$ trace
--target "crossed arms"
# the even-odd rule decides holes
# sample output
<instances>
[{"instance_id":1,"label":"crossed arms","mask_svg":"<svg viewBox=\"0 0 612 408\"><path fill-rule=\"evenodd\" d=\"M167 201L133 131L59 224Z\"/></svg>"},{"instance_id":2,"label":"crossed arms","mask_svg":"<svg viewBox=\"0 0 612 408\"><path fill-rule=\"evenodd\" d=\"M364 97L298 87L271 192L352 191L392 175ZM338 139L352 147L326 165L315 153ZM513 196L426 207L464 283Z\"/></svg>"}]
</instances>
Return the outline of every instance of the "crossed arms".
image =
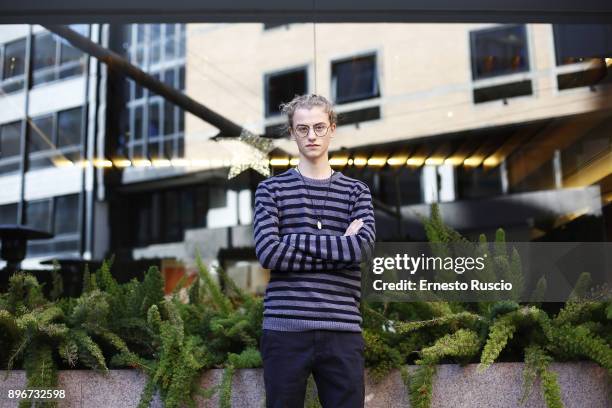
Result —
<instances>
[{"instance_id":1,"label":"crossed arms","mask_svg":"<svg viewBox=\"0 0 612 408\"><path fill-rule=\"evenodd\" d=\"M267 187L264 183L260 183L256 189L255 200L254 233L256 254L260 263L264 268L284 271L329 271L338 270L348 266L368 259L372 256L375 237L375 223L371 195L367 186L360 192L350 214L350 220L361 218L364 222L357 234L348 236L326 235L318 235L306 233L293 233L280 236L279 229L278 209L274 200Z\"/></svg>"}]
</instances>

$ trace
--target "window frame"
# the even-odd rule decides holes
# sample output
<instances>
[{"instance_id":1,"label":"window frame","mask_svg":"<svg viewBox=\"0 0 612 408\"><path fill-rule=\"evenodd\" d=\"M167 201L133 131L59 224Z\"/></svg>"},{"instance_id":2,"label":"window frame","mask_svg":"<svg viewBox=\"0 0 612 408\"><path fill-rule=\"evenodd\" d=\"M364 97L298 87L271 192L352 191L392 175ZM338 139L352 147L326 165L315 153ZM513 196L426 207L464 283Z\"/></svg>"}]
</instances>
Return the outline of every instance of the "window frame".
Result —
<instances>
[{"instance_id":1,"label":"window frame","mask_svg":"<svg viewBox=\"0 0 612 408\"><path fill-rule=\"evenodd\" d=\"M267 119L273 119L282 116L281 112L272 113L268 111L270 99L269 90L269 83L271 78L277 76L285 75L302 71L304 72L304 85L305 93L308 93L310 89L310 76L309 74L310 64L302 64L272 71L264 72L263 79L264 108L264 117Z\"/></svg>"},{"instance_id":2,"label":"window frame","mask_svg":"<svg viewBox=\"0 0 612 408\"><path fill-rule=\"evenodd\" d=\"M368 50L355 53L341 57L337 57L330 60L330 95L332 100L335 105L346 105L375 99L379 99L382 97L381 74L383 72L380 68L380 53L378 49L373 50ZM334 65L350 61L354 59L366 58L373 57L374 59L374 76L374 87L371 96L363 97L354 97L342 100L338 100L337 93L337 80L334 75Z\"/></svg>"},{"instance_id":3,"label":"window frame","mask_svg":"<svg viewBox=\"0 0 612 408\"><path fill-rule=\"evenodd\" d=\"M52 38L55 48L55 60L53 65L35 70L32 65L32 88L38 88L38 87L85 75L87 60L89 57L87 53L82 52L81 57L77 60L73 60L65 62L61 62L62 54L62 48L63 44L61 39L55 34L49 31L46 30L32 34L32 50L35 51L35 44L36 38L48 35ZM63 73L81 65L81 71L67 76L62 77ZM87 36L85 37L90 38L92 29L90 25L86 23ZM36 80L37 75L46 78L48 73L51 73L50 79ZM34 61L34 53L32 53L31 60Z\"/></svg>"},{"instance_id":4,"label":"window frame","mask_svg":"<svg viewBox=\"0 0 612 408\"><path fill-rule=\"evenodd\" d=\"M125 108L127 112L127 123L129 134L124 148L130 159L151 159L148 147L151 142L159 143L158 149L161 153L157 157L175 158L180 157L179 140L184 137L184 130L181 130L179 124L181 117L185 115L184 111L178 106L171 104L172 112L172 133L165 134L166 114L164 101L161 96L153 94L146 88L142 88L142 95L136 98L138 84L133 81L128 81L129 90ZM127 41L127 57L131 62L168 85L184 91L184 84L181 84L181 71L185 66L186 62L185 51L186 24L180 23L159 23L160 35L157 42L160 48L160 60L152 65L150 61L151 49L153 45L150 40L153 24L136 24L131 24ZM149 111L152 104L158 105L159 111L159 135L149 136ZM142 109L141 125L142 135L136 139L136 109ZM170 39L174 44L174 51L170 59L166 57L166 44ZM172 72L172 84L164 82L164 77L168 72ZM174 27L171 38L168 34L170 25ZM142 64L138 64L139 53L142 53ZM166 146L173 146L170 152L166 151ZM135 154L136 149L141 149L142 153Z\"/></svg>"},{"instance_id":5,"label":"window frame","mask_svg":"<svg viewBox=\"0 0 612 408\"><path fill-rule=\"evenodd\" d=\"M525 23L496 24L485 27L481 27L467 31L467 44L470 54L468 61L468 70L470 75L467 81L470 85L473 106L487 106L492 103L500 103L507 104L508 99L532 98L536 97L537 90L536 73L533 69L532 61L535 61L532 29L529 24ZM478 79L474 79L474 69L472 51L473 47L472 42L473 38L471 33L478 32L485 32L498 30L512 26L522 26L525 34L526 56L528 69L520 72L502 74L490 77ZM477 102L475 99L476 92L489 88L507 85L516 85L528 82L531 89L531 93L513 96L511 95L499 98Z\"/></svg>"}]
</instances>

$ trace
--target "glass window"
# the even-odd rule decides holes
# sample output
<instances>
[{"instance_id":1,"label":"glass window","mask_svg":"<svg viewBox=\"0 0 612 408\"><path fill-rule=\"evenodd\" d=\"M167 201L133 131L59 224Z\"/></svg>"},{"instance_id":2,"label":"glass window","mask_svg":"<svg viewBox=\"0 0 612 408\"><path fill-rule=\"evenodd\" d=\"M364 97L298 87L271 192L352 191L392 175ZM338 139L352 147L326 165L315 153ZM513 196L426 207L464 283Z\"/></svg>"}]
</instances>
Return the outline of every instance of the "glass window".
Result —
<instances>
[{"instance_id":1,"label":"glass window","mask_svg":"<svg viewBox=\"0 0 612 408\"><path fill-rule=\"evenodd\" d=\"M149 137L154 137L160 135L160 112L159 103L155 102L149 104L148 121L148 133Z\"/></svg>"},{"instance_id":2,"label":"glass window","mask_svg":"<svg viewBox=\"0 0 612 408\"><path fill-rule=\"evenodd\" d=\"M132 94L133 95L132 98L133 100L142 98L144 94L143 87L136 83L132 81L131 80Z\"/></svg>"},{"instance_id":3,"label":"glass window","mask_svg":"<svg viewBox=\"0 0 612 408\"><path fill-rule=\"evenodd\" d=\"M16 156L20 154L21 123L20 121L7 124L0 126L0 158L4 158Z\"/></svg>"},{"instance_id":4,"label":"glass window","mask_svg":"<svg viewBox=\"0 0 612 408\"><path fill-rule=\"evenodd\" d=\"M63 196L56 197L55 214L55 229L54 231L56 235L61 234L78 233L79 217L79 194L72 194Z\"/></svg>"},{"instance_id":5,"label":"glass window","mask_svg":"<svg viewBox=\"0 0 612 408\"><path fill-rule=\"evenodd\" d=\"M148 145L148 156L152 159L154 159L160 157L159 144L159 139L154 139L156 140L151 140Z\"/></svg>"},{"instance_id":6,"label":"glass window","mask_svg":"<svg viewBox=\"0 0 612 408\"><path fill-rule=\"evenodd\" d=\"M163 192L156 192L152 195L151 217L150 224L151 222L150 232L150 236L147 238L152 242L160 242L162 239L163 217L162 215L163 201Z\"/></svg>"},{"instance_id":7,"label":"glass window","mask_svg":"<svg viewBox=\"0 0 612 408\"><path fill-rule=\"evenodd\" d=\"M0 205L0 224L17 224L17 219L18 205L19 204L15 203Z\"/></svg>"},{"instance_id":8,"label":"glass window","mask_svg":"<svg viewBox=\"0 0 612 408\"><path fill-rule=\"evenodd\" d=\"M517 25L513 26L503 26L474 31L470 32L471 59L472 65L472 78L475 80L527 71L529 70L528 52L525 25Z\"/></svg>"},{"instance_id":9,"label":"glass window","mask_svg":"<svg viewBox=\"0 0 612 408\"><path fill-rule=\"evenodd\" d=\"M174 139L172 138L167 138L164 140L163 149L164 149L163 153L167 158L171 158L174 157Z\"/></svg>"},{"instance_id":10,"label":"glass window","mask_svg":"<svg viewBox=\"0 0 612 408\"><path fill-rule=\"evenodd\" d=\"M171 135L175 133L175 122L176 124L175 116L175 112L174 105L164 99L164 127L163 131L164 135Z\"/></svg>"},{"instance_id":11,"label":"glass window","mask_svg":"<svg viewBox=\"0 0 612 408\"><path fill-rule=\"evenodd\" d=\"M184 157L185 154L184 149L184 137L181 135L182 136L177 139L177 149L176 156L179 157Z\"/></svg>"},{"instance_id":12,"label":"glass window","mask_svg":"<svg viewBox=\"0 0 612 408\"><path fill-rule=\"evenodd\" d=\"M50 149L54 147L53 136L53 114L35 118L31 120L28 136L28 152L35 152Z\"/></svg>"},{"instance_id":13,"label":"glass window","mask_svg":"<svg viewBox=\"0 0 612 408\"><path fill-rule=\"evenodd\" d=\"M144 48L142 45L138 45L136 49L135 64L141 67L144 67Z\"/></svg>"},{"instance_id":14,"label":"glass window","mask_svg":"<svg viewBox=\"0 0 612 408\"><path fill-rule=\"evenodd\" d=\"M140 44L144 43L145 39L145 25L143 24L137 24L137 43Z\"/></svg>"},{"instance_id":15,"label":"glass window","mask_svg":"<svg viewBox=\"0 0 612 408\"><path fill-rule=\"evenodd\" d=\"M183 109L179 109L179 114L178 118L179 118L178 126L178 130L180 133L184 132L184 126L185 112Z\"/></svg>"},{"instance_id":16,"label":"glass window","mask_svg":"<svg viewBox=\"0 0 612 408\"><path fill-rule=\"evenodd\" d=\"M64 64L65 63L78 60L85 55L83 51L72 46L68 41L64 39L60 39L61 48L60 49L60 63ZM69 26L70 28L80 34L86 37L89 37L89 26L86 24L74 24Z\"/></svg>"},{"instance_id":17,"label":"glass window","mask_svg":"<svg viewBox=\"0 0 612 408\"><path fill-rule=\"evenodd\" d=\"M174 69L169 69L164 71L162 76L163 78L163 82L167 85L171 87L173 87L175 85L174 80Z\"/></svg>"},{"instance_id":18,"label":"glass window","mask_svg":"<svg viewBox=\"0 0 612 408\"><path fill-rule=\"evenodd\" d=\"M209 208L222 208L227 206L227 196L225 188L218 186L214 186L210 188L209 201Z\"/></svg>"},{"instance_id":19,"label":"glass window","mask_svg":"<svg viewBox=\"0 0 612 408\"><path fill-rule=\"evenodd\" d=\"M6 44L4 54L3 79L6 79L18 76L24 74L25 68L25 54L26 42L25 38L20 40L14 41Z\"/></svg>"},{"instance_id":20,"label":"glass window","mask_svg":"<svg viewBox=\"0 0 612 408\"><path fill-rule=\"evenodd\" d=\"M151 24L150 27L151 32L151 36L150 40L151 42L158 41L160 40L161 32L161 24Z\"/></svg>"},{"instance_id":21,"label":"glass window","mask_svg":"<svg viewBox=\"0 0 612 408\"><path fill-rule=\"evenodd\" d=\"M194 227L206 227L206 217L208 210L208 190L206 186L199 186L195 188L195 195L194 208L195 212L194 219Z\"/></svg>"},{"instance_id":22,"label":"glass window","mask_svg":"<svg viewBox=\"0 0 612 408\"><path fill-rule=\"evenodd\" d=\"M26 225L27 225L35 229L51 232L51 222L50 203L51 203L49 199L43 199L45 200L30 201L26 203Z\"/></svg>"},{"instance_id":23,"label":"glass window","mask_svg":"<svg viewBox=\"0 0 612 408\"><path fill-rule=\"evenodd\" d=\"M601 59L612 54L612 24L554 24L553 28L555 47L556 64L561 65L570 64L585 61L592 59Z\"/></svg>"},{"instance_id":24,"label":"glass window","mask_svg":"<svg viewBox=\"0 0 612 408\"><path fill-rule=\"evenodd\" d=\"M195 189L189 188L182 191L180 201L181 211L180 209L181 225L185 228L192 228L195 224L194 211ZM180 239L184 238L181 235Z\"/></svg>"},{"instance_id":25,"label":"glass window","mask_svg":"<svg viewBox=\"0 0 612 408\"><path fill-rule=\"evenodd\" d=\"M165 213L163 218L164 222L165 235L163 238L164 241L173 242L179 241L183 239L181 220L182 212L180 197L180 191L166 191L164 194Z\"/></svg>"},{"instance_id":26,"label":"glass window","mask_svg":"<svg viewBox=\"0 0 612 408\"><path fill-rule=\"evenodd\" d=\"M144 151L151 157L174 154L174 147L180 149L179 145L174 145L177 132L182 132L184 125L184 115L176 115L179 111L176 106L161 99L154 92L146 91L135 83L131 83L130 101L142 100L143 104L130 103L126 108L131 118L130 128L133 138L129 141L133 158L137 158ZM180 45L186 40L181 36L183 24L137 24L129 34L138 38L140 46L131 46L130 51L130 60L142 61L141 68L157 79L171 87L184 90L185 86L185 72L184 63L177 59L181 51ZM144 57L148 53L146 64ZM139 146L133 144L137 142Z\"/></svg>"},{"instance_id":27,"label":"glass window","mask_svg":"<svg viewBox=\"0 0 612 408\"><path fill-rule=\"evenodd\" d=\"M137 201L140 203L137 207L137 214L134 220L138 223L134 226L136 233L136 245L145 245L150 237L151 223L151 200L142 199ZM142 198L150 198L146 196Z\"/></svg>"},{"instance_id":28,"label":"glass window","mask_svg":"<svg viewBox=\"0 0 612 408\"><path fill-rule=\"evenodd\" d=\"M69 146L78 145L81 143L82 123L82 108L77 108L59 112L58 115L58 138L57 145L59 148Z\"/></svg>"},{"instance_id":29,"label":"glass window","mask_svg":"<svg viewBox=\"0 0 612 408\"><path fill-rule=\"evenodd\" d=\"M307 75L305 67L300 69L267 75L266 78L266 115L267 117L280 113L279 106L281 103L288 102L297 94L305 94L307 85L306 80Z\"/></svg>"},{"instance_id":30,"label":"glass window","mask_svg":"<svg viewBox=\"0 0 612 408\"><path fill-rule=\"evenodd\" d=\"M175 58L175 41L174 37L170 37L172 38L168 38L165 40L164 53L164 59L167 59L166 60Z\"/></svg>"},{"instance_id":31,"label":"glass window","mask_svg":"<svg viewBox=\"0 0 612 408\"><path fill-rule=\"evenodd\" d=\"M186 37L185 32L185 26L184 24L180 24L177 29L177 32L179 48L178 57L180 58L185 57L186 47L185 48L186 43L185 38Z\"/></svg>"},{"instance_id":32,"label":"glass window","mask_svg":"<svg viewBox=\"0 0 612 408\"><path fill-rule=\"evenodd\" d=\"M185 89L185 68L186 67L182 66L180 67L179 68L179 83L178 85L179 89L184 91Z\"/></svg>"},{"instance_id":33,"label":"glass window","mask_svg":"<svg viewBox=\"0 0 612 408\"><path fill-rule=\"evenodd\" d=\"M174 35L175 31L175 24L165 24L166 33L166 37L170 37Z\"/></svg>"},{"instance_id":34,"label":"glass window","mask_svg":"<svg viewBox=\"0 0 612 408\"><path fill-rule=\"evenodd\" d=\"M48 32L46 33L38 34L34 36L33 45L33 58L32 62L34 71L45 68L51 67L56 64L56 58L57 44L55 36Z\"/></svg>"},{"instance_id":35,"label":"glass window","mask_svg":"<svg viewBox=\"0 0 612 408\"><path fill-rule=\"evenodd\" d=\"M133 152L132 157L135 158L142 158L144 153L144 149L142 144L134 144L133 147Z\"/></svg>"},{"instance_id":36,"label":"glass window","mask_svg":"<svg viewBox=\"0 0 612 408\"><path fill-rule=\"evenodd\" d=\"M151 44L150 51L150 57L149 55L150 60L149 62L151 65L156 64L160 62L161 58L160 42L158 41L156 42Z\"/></svg>"},{"instance_id":37,"label":"glass window","mask_svg":"<svg viewBox=\"0 0 612 408\"><path fill-rule=\"evenodd\" d=\"M134 111L134 123L133 127L134 131L133 133L135 139L142 139L143 135L143 107L141 106L137 106Z\"/></svg>"},{"instance_id":38,"label":"glass window","mask_svg":"<svg viewBox=\"0 0 612 408\"><path fill-rule=\"evenodd\" d=\"M376 59L376 55L370 55L350 58L332 62L332 93L337 104L345 103L373 98L380 96L377 76Z\"/></svg>"}]
</instances>

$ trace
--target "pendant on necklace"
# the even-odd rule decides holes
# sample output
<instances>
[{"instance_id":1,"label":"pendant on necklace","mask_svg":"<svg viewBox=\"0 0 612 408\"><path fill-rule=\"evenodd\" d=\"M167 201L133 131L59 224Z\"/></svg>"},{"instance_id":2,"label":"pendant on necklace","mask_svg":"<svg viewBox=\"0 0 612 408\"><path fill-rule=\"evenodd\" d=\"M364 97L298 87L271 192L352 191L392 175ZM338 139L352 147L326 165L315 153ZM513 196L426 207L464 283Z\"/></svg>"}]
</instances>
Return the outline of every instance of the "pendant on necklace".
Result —
<instances>
[{"instance_id":1,"label":"pendant on necklace","mask_svg":"<svg viewBox=\"0 0 612 408\"><path fill-rule=\"evenodd\" d=\"M317 224L318 229L321 229L322 227L321 221L319 220L318 219Z\"/></svg>"}]
</instances>

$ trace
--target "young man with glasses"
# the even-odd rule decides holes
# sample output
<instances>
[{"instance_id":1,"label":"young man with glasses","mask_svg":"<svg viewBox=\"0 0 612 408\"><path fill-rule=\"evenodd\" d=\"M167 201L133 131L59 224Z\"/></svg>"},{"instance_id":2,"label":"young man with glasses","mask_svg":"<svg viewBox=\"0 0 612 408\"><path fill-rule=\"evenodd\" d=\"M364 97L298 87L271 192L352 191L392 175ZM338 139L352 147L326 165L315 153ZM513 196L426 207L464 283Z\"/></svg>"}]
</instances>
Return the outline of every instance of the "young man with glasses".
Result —
<instances>
[{"instance_id":1,"label":"young man with glasses","mask_svg":"<svg viewBox=\"0 0 612 408\"><path fill-rule=\"evenodd\" d=\"M260 349L263 360L267 407L303 407L308 376L312 373L316 383L320 402L324 408L355 408L364 406L364 341L361 328L362 318L360 313L361 285L361 262L371 259L375 238L375 222L370 190L366 184L331 168L328 157L328 148L336 130L337 118L331 103L322 96L309 94L296 97L281 108L287 116L287 128L299 151L299 165L260 182L255 195L254 235L256 255L262 266L270 270L270 279L265 293L263 327Z\"/></svg>"}]
</instances>

